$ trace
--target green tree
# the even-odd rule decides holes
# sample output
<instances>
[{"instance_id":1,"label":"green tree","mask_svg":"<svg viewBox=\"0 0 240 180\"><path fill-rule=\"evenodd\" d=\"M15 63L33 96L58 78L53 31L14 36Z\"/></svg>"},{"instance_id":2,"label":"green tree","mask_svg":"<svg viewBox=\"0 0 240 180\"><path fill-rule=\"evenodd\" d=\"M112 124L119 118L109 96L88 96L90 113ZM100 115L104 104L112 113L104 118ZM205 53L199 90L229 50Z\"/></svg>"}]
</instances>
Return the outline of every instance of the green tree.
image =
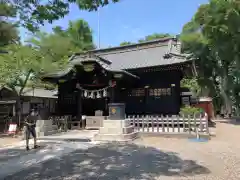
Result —
<instances>
[{"instance_id":1,"label":"green tree","mask_svg":"<svg viewBox=\"0 0 240 180\"><path fill-rule=\"evenodd\" d=\"M91 29L86 21L81 19L76 21L69 23L69 27L65 30L59 26L53 27L53 33L49 34L49 33L38 32L33 38L28 41L33 47L39 51L44 58L50 62L58 62L59 68L64 68L66 65L70 56L77 52L81 52L93 49L94 47ZM42 82L37 78L34 83L34 86L39 87L52 88L54 87L44 82Z\"/></svg>"},{"instance_id":2,"label":"green tree","mask_svg":"<svg viewBox=\"0 0 240 180\"><path fill-rule=\"evenodd\" d=\"M81 50L90 50L95 48L93 41L92 32L88 23L82 19L75 21L70 21L67 29L65 32L66 36L68 36L71 40L72 44L78 48L79 48L79 52Z\"/></svg>"},{"instance_id":3,"label":"green tree","mask_svg":"<svg viewBox=\"0 0 240 180\"><path fill-rule=\"evenodd\" d=\"M0 54L0 81L1 85L10 89L16 94L16 103L17 107L16 110L18 119L20 124L21 116L21 98L24 92L24 89L30 84L34 83L38 76L44 73L52 72L55 68L55 70L59 69L60 62L55 62L45 58L40 51L30 46L26 46L15 44L17 45L12 45L7 47L8 53L6 54Z\"/></svg>"},{"instance_id":4,"label":"green tree","mask_svg":"<svg viewBox=\"0 0 240 180\"><path fill-rule=\"evenodd\" d=\"M239 93L237 92L239 89L239 67L240 37L239 33L240 23L240 3L236 0L210 0L209 4L200 6L197 12L190 22L185 25L181 37L183 45L184 51L191 54L196 61L199 71L198 82L204 87L208 87L210 94L218 96L223 100L227 113L231 113L231 108L234 103L238 110L239 106Z\"/></svg>"},{"instance_id":5,"label":"green tree","mask_svg":"<svg viewBox=\"0 0 240 180\"><path fill-rule=\"evenodd\" d=\"M6 4L2 3L0 3L0 46L2 49L4 45L5 46L11 43L14 43L18 41L19 39L18 33L17 30L17 25L13 23L8 20L9 18L13 18L16 17L16 11L10 6Z\"/></svg>"},{"instance_id":6,"label":"green tree","mask_svg":"<svg viewBox=\"0 0 240 180\"><path fill-rule=\"evenodd\" d=\"M169 37L171 37L171 35L167 33L154 33L154 34L146 36L144 39L141 39L137 42L141 42L139 43L153 40Z\"/></svg>"},{"instance_id":7,"label":"green tree","mask_svg":"<svg viewBox=\"0 0 240 180\"><path fill-rule=\"evenodd\" d=\"M128 41L125 41L121 43L120 46L124 46L133 44L135 44Z\"/></svg>"},{"instance_id":8,"label":"green tree","mask_svg":"<svg viewBox=\"0 0 240 180\"><path fill-rule=\"evenodd\" d=\"M69 6L72 2L73 3L77 4L80 9L83 10L93 11L100 7L104 6L112 2L114 3L120 1L118 0L65 0L67 1L51 0L47 1L41 0L5 0L4 2L10 5L16 12L17 13L20 20L19 23L28 29L28 30L32 31L36 30L39 26L40 24L44 24L45 21L48 21L50 23L63 17L67 14L70 12ZM1 4L3 4L2 1Z\"/></svg>"},{"instance_id":9,"label":"green tree","mask_svg":"<svg viewBox=\"0 0 240 180\"><path fill-rule=\"evenodd\" d=\"M123 41L125 42L120 43L120 46L130 45L134 43L132 43L127 41Z\"/></svg>"},{"instance_id":10,"label":"green tree","mask_svg":"<svg viewBox=\"0 0 240 180\"><path fill-rule=\"evenodd\" d=\"M148 41L159 39L168 37L172 37L170 34L166 33L153 33L155 34L149 35L147 36L142 39L138 40L139 43L142 43ZM125 42L120 43L120 46L129 45L134 44L134 43L127 41L123 41Z\"/></svg>"},{"instance_id":11,"label":"green tree","mask_svg":"<svg viewBox=\"0 0 240 180\"><path fill-rule=\"evenodd\" d=\"M94 49L94 45L91 30L87 22L81 19L73 22L71 20L69 23L69 27L65 30L58 26L53 28L53 33L49 34L49 33L38 32L33 38L28 41L31 44L40 51L43 56L47 59L50 59L50 61L56 62L60 60L61 62L65 62L71 55L77 52L82 52L88 50ZM61 60L65 59L65 61Z\"/></svg>"},{"instance_id":12,"label":"green tree","mask_svg":"<svg viewBox=\"0 0 240 180\"><path fill-rule=\"evenodd\" d=\"M64 62L61 60L65 59L66 62L69 56L70 56L78 50L78 48L73 45L70 38L66 36L64 36L57 34L50 34L42 32L38 32L34 37L27 41L29 43L36 49L40 52L44 58L49 60L50 61L57 62L59 61Z\"/></svg>"},{"instance_id":13,"label":"green tree","mask_svg":"<svg viewBox=\"0 0 240 180\"><path fill-rule=\"evenodd\" d=\"M197 80L196 78L186 79L188 78L183 78L181 81L181 87L187 88L196 95L198 96L199 95L201 90Z\"/></svg>"}]
</instances>

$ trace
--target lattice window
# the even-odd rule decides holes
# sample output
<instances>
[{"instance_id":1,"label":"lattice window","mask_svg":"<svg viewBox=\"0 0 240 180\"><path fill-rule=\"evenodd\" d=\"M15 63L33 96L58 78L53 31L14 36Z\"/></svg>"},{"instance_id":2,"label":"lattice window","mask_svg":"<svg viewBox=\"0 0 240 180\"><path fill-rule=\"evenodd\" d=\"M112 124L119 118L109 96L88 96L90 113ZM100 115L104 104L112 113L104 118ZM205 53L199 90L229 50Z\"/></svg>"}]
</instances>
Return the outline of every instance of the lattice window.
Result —
<instances>
[{"instance_id":1,"label":"lattice window","mask_svg":"<svg viewBox=\"0 0 240 180\"><path fill-rule=\"evenodd\" d=\"M170 96L171 94L171 88L157 88L153 89L149 89L149 96Z\"/></svg>"},{"instance_id":2,"label":"lattice window","mask_svg":"<svg viewBox=\"0 0 240 180\"><path fill-rule=\"evenodd\" d=\"M131 93L130 92L129 96L137 96L137 97L141 96L145 96L145 89L140 88L138 89L133 89Z\"/></svg>"}]
</instances>

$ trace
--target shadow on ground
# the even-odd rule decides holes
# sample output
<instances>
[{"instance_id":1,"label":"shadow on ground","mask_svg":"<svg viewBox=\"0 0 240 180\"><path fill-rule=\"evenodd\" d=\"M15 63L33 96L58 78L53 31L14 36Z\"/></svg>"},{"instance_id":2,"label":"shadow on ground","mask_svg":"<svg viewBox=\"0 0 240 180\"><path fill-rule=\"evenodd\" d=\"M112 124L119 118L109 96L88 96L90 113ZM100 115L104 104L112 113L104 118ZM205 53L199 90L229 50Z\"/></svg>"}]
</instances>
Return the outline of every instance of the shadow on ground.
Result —
<instances>
[{"instance_id":1,"label":"shadow on ground","mask_svg":"<svg viewBox=\"0 0 240 180\"><path fill-rule=\"evenodd\" d=\"M219 121L219 123L223 123L235 125L240 125L240 117L235 117L237 118L230 118L232 119L228 118L230 119L225 119L221 121Z\"/></svg>"},{"instance_id":2,"label":"shadow on ground","mask_svg":"<svg viewBox=\"0 0 240 180\"><path fill-rule=\"evenodd\" d=\"M166 152L150 147L139 146L135 144L128 144L108 143L93 147L92 147L87 150L78 150L73 152L58 159L53 159L20 172L6 178L4 179L9 180L50 180L71 179L88 180L142 180L140 179L148 180L152 180L157 176L190 176L198 174L207 174L211 172L206 168L197 164L191 160L183 160L175 152Z\"/></svg>"},{"instance_id":3,"label":"shadow on ground","mask_svg":"<svg viewBox=\"0 0 240 180\"><path fill-rule=\"evenodd\" d=\"M25 146L20 146L16 148L8 148L1 150L0 151L0 163L4 161L8 161L15 158L19 158L21 156L32 154L33 154L40 150L45 148L47 143L45 142L41 142L37 144L40 145L40 148L36 149L33 149L32 145L30 145L30 148L32 148L28 151L27 152ZM51 142L51 144L59 144L61 143L57 143Z\"/></svg>"},{"instance_id":4,"label":"shadow on ground","mask_svg":"<svg viewBox=\"0 0 240 180\"><path fill-rule=\"evenodd\" d=\"M215 129L216 125L216 122L214 122L210 120L209 122L208 120L208 126L210 127L214 127Z\"/></svg>"}]
</instances>

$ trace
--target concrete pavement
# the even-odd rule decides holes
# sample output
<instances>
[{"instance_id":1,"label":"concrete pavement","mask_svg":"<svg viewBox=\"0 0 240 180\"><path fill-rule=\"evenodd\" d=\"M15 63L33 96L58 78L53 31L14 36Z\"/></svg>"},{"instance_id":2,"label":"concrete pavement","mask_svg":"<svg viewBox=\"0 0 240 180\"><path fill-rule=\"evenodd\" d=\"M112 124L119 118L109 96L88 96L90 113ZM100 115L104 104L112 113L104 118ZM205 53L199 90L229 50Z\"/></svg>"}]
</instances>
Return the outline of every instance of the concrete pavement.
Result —
<instances>
[{"instance_id":1,"label":"concrete pavement","mask_svg":"<svg viewBox=\"0 0 240 180\"><path fill-rule=\"evenodd\" d=\"M42 141L38 144L40 144L40 148L35 150L36 149L33 149L27 152L25 149L25 146L16 147L3 150L0 151L0 179L4 179L5 177L18 172L25 169L29 168L29 167L49 160L54 158L58 158L64 155L72 152L78 149L84 150L96 145L94 143L74 142L52 141Z\"/></svg>"},{"instance_id":2,"label":"concrete pavement","mask_svg":"<svg viewBox=\"0 0 240 180\"><path fill-rule=\"evenodd\" d=\"M84 150L94 146L97 143L89 141L94 134L94 131L70 131L70 132L53 135L52 136L40 137L38 141L40 148L35 150L35 149L28 151L25 150L25 141L21 141L10 146L6 147L0 148L0 179L4 179L5 177L23 170L37 164L42 163L49 160L54 158L58 158L64 155L80 149ZM31 139L30 144L30 149L33 145ZM68 142L73 141L75 142Z\"/></svg>"}]
</instances>

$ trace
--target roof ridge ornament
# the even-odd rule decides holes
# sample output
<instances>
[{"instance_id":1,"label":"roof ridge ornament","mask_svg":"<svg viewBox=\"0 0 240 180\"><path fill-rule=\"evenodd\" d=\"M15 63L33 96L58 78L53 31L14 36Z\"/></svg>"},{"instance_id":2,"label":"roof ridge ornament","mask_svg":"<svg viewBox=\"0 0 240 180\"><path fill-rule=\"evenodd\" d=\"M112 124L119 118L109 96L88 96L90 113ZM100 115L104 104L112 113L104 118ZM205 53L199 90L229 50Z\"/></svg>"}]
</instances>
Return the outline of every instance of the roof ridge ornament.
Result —
<instances>
[{"instance_id":1,"label":"roof ridge ornament","mask_svg":"<svg viewBox=\"0 0 240 180\"><path fill-rule=\"evenodd\" d=\"M164 59L168 59L172 57L171 53L173 44L173 39L171 39L173 38L169 39L167 51L166 52L163 56Z\"/></svg>"}]
</instances>

